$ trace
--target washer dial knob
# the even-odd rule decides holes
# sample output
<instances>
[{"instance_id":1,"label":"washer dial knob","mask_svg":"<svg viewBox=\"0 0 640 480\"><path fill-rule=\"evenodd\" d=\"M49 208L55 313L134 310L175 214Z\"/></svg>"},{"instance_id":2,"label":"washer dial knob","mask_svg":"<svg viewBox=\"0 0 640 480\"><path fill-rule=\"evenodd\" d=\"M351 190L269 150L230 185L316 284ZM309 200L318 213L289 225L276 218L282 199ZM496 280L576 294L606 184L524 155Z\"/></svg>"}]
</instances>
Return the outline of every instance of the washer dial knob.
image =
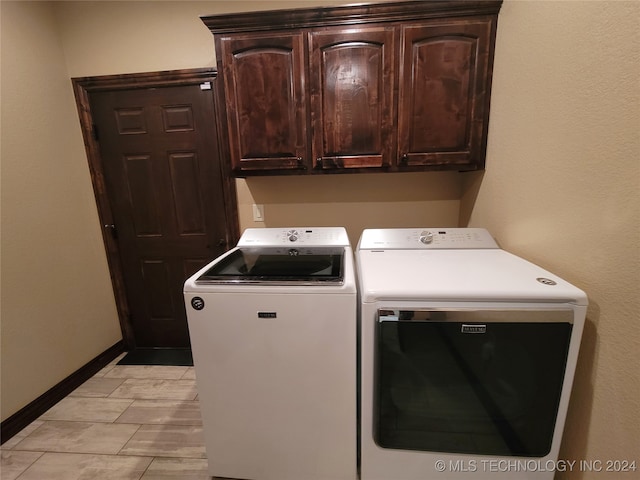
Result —
<instances>
[{"instance_id":1,"label":"washer dial knob","mask_svg":"<svg viewBox=\"0 0 640 480\"><path fill-rule=\"evenodd\" d=\"M287 232L288 241L289 240L290 242L294 242L298 240L299 236L298 237L298 232L295 230L291 230Z\"/></svg>"},{"instance_id":2,"label":"washer dial knob","mask_svg":"<svg viewBox=\"0 0 640 480\"><path fill-rule=\"evenodd\" d=\"M424 244L431 244L433 241L433 233L429 231L422 231L420 235L419 241Z\"/></svg>"}]
</instances>

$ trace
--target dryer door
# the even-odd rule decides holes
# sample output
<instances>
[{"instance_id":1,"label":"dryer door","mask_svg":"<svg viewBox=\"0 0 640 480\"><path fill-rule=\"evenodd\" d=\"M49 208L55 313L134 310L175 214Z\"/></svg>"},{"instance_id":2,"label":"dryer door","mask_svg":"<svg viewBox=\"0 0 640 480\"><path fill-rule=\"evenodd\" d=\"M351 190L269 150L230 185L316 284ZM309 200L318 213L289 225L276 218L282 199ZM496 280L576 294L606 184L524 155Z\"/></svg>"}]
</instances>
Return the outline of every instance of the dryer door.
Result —
<instances>
[{"instance_id":1,"label":"dryer door","mask_svg":"<svg viewBox=\"0 0 640 480\"><path fill-rule=\"evenodd\" d=\"M376 443L383 448L491 455L544 456L550 452L561 393L572 327L573 311L441 311L379 310L376 343L377 356L376 373L377 398L374 410Z\"/></svg>"}]
</instances>

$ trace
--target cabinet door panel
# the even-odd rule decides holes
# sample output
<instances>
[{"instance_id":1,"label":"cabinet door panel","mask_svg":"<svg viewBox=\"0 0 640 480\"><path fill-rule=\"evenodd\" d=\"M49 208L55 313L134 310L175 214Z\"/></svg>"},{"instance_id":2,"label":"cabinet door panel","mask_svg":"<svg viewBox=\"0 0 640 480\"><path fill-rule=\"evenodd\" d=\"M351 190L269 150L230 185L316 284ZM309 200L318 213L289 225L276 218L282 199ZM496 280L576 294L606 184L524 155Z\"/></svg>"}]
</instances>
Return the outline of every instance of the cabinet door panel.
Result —
<instances>
[{"instance_id":1,"label":"cabinet door panel","mask_svg":"<svg viewBox=\"0 0 640 480\"><path fill-rule=\"evenodd\" d=\"M238 36L222 38L220 42L223 58L228 131L230 139L230 152L233 168L236 173L248 171L297 169L305 168L308 157L306 150L307 120L304 91L304 55L302 34L284 35L274 36Z\"/></svg>"},{"instance_id":2,"label":"cabinet door panel","mask_svg":"<svg viewBox=\"0 0 640 480\"><path fill-rule=\"evenodd\" d=\"M328 30L310 33L311 69L311 109L314 114L312 122L314 132L312 157L316 159L316 169L378 167L388 166L394 155L393 103L394 87L394 32L393 28L377 27L356 30Z\"/></svg>"},{"instance_id":3,"label":"cabinet door panel","mask_svg":"<svg viewBox=\"0 0 640 480\"><path fill-rule=\"evenodd\" d=\"M490 48L492 21L484 20L454 21L428 26L411 26L403 28L402 86L399 101L399 153L401 166L436 165L456 165L461 168L483 168L486 145L486 120L488 116Z\"/></svg>"}]
</instances>

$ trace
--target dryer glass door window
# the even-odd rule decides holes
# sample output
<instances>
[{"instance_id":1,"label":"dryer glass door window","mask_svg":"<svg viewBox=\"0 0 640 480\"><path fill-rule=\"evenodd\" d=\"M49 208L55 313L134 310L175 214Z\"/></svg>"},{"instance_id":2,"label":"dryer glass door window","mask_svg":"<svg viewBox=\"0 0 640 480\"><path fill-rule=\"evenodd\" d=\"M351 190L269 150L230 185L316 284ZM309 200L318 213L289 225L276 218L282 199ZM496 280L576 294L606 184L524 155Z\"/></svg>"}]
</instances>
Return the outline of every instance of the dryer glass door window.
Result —
<instances>
[{"instance_id":1,"label":"dryer glass door window","mask_svg":"<svg viewBox=\"0 0 640 480\"><path fill-rule=\"evenodd\" d=\"M376 441L383 448L491 455L522 456L544 456L550 451L564 375L572 326L572 311L429 311L379 310L377 327L376 398L374 409Z\"/></svg>"}]
</instances>

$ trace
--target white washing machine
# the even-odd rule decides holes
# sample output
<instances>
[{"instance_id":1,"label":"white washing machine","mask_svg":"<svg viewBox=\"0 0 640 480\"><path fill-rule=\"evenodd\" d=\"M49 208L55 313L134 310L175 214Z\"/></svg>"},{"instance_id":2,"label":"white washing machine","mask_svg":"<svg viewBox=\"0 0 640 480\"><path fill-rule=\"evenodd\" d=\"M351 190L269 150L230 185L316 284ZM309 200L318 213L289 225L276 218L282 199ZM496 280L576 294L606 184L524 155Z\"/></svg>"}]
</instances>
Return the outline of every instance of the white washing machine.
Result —
<instances>
[{"instance_id":1,"label":"white washing machine","mask_svg":"<svg viewBox=\"0 0 640 480\"><path fill-rule=\"evenodd\" d=\"M262 480L352 480L357 478L357 409L356 388L357 298L352 249L344 228L271 228L246 230L235 248L215 260L186 281L184 293L201 409L210 476Z\"/></svg>"},{"instance_id":2,"label":"white washing machine","mask_svg":"<svg viewBox=\"0 0 640 480\"><path fill-rule=\"evenodd\" d=\"M499 248L488 232L482 229L422 229L364 230L356 252L360 299L361 339L361 480L445 480L458 479L551 480L554 476L587 307L585 293L547 271Z\"/></svg>"}]
</instances>

